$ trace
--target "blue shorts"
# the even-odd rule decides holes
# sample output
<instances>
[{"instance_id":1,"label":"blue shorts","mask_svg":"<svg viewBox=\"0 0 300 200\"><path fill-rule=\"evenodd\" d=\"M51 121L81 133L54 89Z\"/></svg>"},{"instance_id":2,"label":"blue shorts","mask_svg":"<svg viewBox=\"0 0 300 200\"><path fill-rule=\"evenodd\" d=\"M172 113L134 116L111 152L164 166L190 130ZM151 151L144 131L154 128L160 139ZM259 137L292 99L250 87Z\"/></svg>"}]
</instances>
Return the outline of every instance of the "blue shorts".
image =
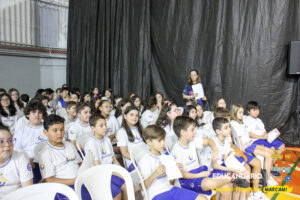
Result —
<instances>
[{"instance_id":1,"label":"blue shorts","mask_svg":"<svg viewBox=\"0 0 300 200\"><path fill-rule=\"evenodd\" d=\"M113 198L115 198L120 192L121 194L121 188L125 181L121 178L117 176L113 175L112 174L111 181L111 190Z\"/></svg>"},{"instance_id":2,"label":"blue shorts","mask_svg":"<svg viewBox=\"0 0 300 200\"><path fill-rule=\"evenodd\" d=\"M209 177L212 178L220 176L223 176L227 174L229 172L226 171L214 169L211 173ZM221 165L221 166L226 167L225 163L223 162Z\"/></svg>"},{"instance_id":3,"label":"blue shorts","mask_svg":"<svg viewBox=\"0 0 300 200\"><path fill-rule=\"evenodd\" d=\"M201 187L202 180L208 177L200 177L202 178L186 179L179 179L179 182L182 188L187 188L185 189L191 190L195 192L207 195L211 195L212 193L212 191L211 190L207 191L203 191ZM196 169L189 171L189 173L196 174L200 173L204 171L208 171L208 170L207 166L204 165Z\"/></svg>"},{"instance_id":4,"label":"blue shorts","mask_svg":"<svg viewBox=\"0 0 300 200\"><path fill-rule=\"evenodd\" d=\"M243 156L239 157L235 156L241 163L245 162L246 164L250 163L255 157L249 154L244 152L244 154L247 158L247 162L246 163L244 157Z\"/></svg>"},{"instance_id":5,"label":"blue shorts","mask_svg":"<svg viewBox=\"0 0 300 200\"><path fill-rule=\"evenodd\" d=\"M245 152L252 154L256 148L257 145L260 145L254 142L252 144L245 149Z\"/></svg>"},{"instance_id":6,"label":"blue shorts","mask_svg":"<svg viewBox=\"0 0 300 200\"><path fill-rule=\"evenodd\" d=\"M164 192L155 196L152 200L194 200L198 197L198 193L197 193L193 191L182 188L175 187L171 187L173 188L168 191Z\"/></svg>"},{"instance_id":7,"label":"blue shorts","mask_svg":"<svg viewBox=\"0 0 300 200\"><path fill-rule=\"evenodd\" d=\"M41 179L42 178L41 175L39 167L39 164L38 163L34 163L34 167L35 166L32 170L33 174L33 182L34 184L38 183Z\"/></svg>"},{"instance_id":8,"label":"blue shorts","mask_svg":"<svg viewBox=\"0 0 300 200\"><path fill-rule=\"evenodd\" d=\"M134 163L131 163L128 168L127 171L130 172L134 171L135 169L134 165L132 164Z\"/></svg>"},{"instance_id":9,"label":"blue shorts","mask_svg":"<svg viewBox=\"0 0 300 200\"><path fill-rule=\"evenodd\" d=\"M271 143L270 144L267 140L259 139L260 140L255 140L257 141L253 142L259 145L262 145L269 148L275 147L273 148L277 149L284 144L284 143L278 140L275 140Z\"/></svg>"},{"instance_id":10,"label":"blue shorts","mask_svg":"<svg viewBox=\"0 0 300 200\"><path fill-rule=\"evenodd\" d=\"M220 176L225 175L229 172L228 171L218 170L214 169L211 173L209 177L212 178ZM245 163L247 163L247 164L251 162L255 157L249 154L245 153L244 154L247 158L247 162L246 162L245 161L243 156L239 157L235 156L239 161L241 163L245 162ZM224 162L221 165L221 166L226 167L227 167Z\"/></svg>"}]
</instances>

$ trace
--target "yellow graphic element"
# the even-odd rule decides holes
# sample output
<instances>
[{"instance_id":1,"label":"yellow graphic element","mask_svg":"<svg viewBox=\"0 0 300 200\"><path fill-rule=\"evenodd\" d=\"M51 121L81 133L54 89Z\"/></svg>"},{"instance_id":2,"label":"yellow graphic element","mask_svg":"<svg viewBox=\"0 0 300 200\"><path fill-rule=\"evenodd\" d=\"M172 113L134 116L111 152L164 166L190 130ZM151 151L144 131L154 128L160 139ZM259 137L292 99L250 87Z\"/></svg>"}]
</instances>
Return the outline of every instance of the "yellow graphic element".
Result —
<instances>
[{"instance_id":1,"label":"yellow graphic element","mask_svg":"<svg viewBox=\"0 0 300 200\"><path fill-rule=\"evenodd\" d=\"M269 192L284 193L290 193L292 191L292 187L284 186L268 186L270 187L265 187L263 188L263 192L267 192L265 193Z\"/></svg>"},{"instance_id":2,"label":"yellow graphic element","mask_svg":"<svg viewBox=\"0 0 300 200\"><path fill-rule=\"evenodd\" d=\"M278 154L274 153L276 154L272 154L272 158L275 159L291 159L292 157L292 155L290 154Z\"/></svg>"},{"instance_id":3,"label":"yellow graphic element","mask_svg":"<svg viewBox=\"0 0 300 200\"><path fill-rule=\"evenodd\" d=\"M266 193L270 192L275 193L291 193L291 192L293 188L288 186L268 186L270 187L258 188L258 189ZM240 191L240 192L244 191L248 192L252 191L252 188L248 187L249 188L244 188L236 187L238 188L229 187L225 187L223 188L214 188L211 190L218 192L227 192Z\"/></svg>"}]
</instances>

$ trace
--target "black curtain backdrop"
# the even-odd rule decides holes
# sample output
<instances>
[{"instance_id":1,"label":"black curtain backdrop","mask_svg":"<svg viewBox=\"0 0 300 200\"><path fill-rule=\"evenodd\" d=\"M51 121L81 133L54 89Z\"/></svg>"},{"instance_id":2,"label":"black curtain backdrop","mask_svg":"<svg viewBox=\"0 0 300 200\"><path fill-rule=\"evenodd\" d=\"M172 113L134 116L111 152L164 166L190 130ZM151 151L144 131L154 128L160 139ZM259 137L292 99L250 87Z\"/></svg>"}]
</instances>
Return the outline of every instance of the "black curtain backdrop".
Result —
<instances>
[{"instance_id":1,"label":"black curtain backdrop","mask_svg":"<svg viewBox=\"0 0 300 200\"><path fill-rule=\"evenodd\" d=\"M112 88L115 93L123 96L132 91L140 95L144 98L158 91L162 92L165 96L173 99L179 104L183 103L181 94L187 79L190 69L194 68L198 70L203 81L205 92L211 105L216 98L223 96L229 106L233 103L245 104L250 100L256 100L261 106L261 117L264 122L268 131L276 127L282 132L281 139L288 145L299 145L299 140L297 102L298 90L297 77L286 76L288 45L291 40L300 40L300 2L287 0L264 1L252 0L228 0L224 1L210 0L104 0L71 0L69 10L68 57L67 78L69 86L78 87L84 91L96 86L101 89Z\"/></svg>"}]
</instances>

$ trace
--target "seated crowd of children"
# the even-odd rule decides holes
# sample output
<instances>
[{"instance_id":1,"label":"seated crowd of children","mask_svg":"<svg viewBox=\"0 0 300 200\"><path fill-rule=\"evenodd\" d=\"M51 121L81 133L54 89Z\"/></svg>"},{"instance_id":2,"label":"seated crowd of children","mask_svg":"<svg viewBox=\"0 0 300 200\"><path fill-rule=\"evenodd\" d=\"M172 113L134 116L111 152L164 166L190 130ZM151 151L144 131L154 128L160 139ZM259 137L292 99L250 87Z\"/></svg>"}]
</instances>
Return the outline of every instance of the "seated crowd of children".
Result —
<instances>
[{"instance_id":1,"label":"seated crowd of children","mask_svg":"<svg viewBox=\"0 0 300 200\"><path fill-rule=\"evenodd\" d=\"M54 92L52 89L39 89L34 98L30 99L28 95L24 94L20 96L18 90L10 89L7 93L4 89L0 89L0 199L7 194L22 187L43 182L53 182L65 184L73 188L81 164L84 158L80 152L92 154L94 160L92 165L113 164L122 166L130 172L137 170L141 172L143 180L149 199L159 200L172 199L177 200L208 199L213 193L214 189L218 188L219 199L268 199L259 187L278 185L273 176L281 176L278 172L272 170L275 161L272 156L275 152L282 153L286 146L280 141L276 139L270 143L263 122L258 118L260 110L258 103L254 101L247 102L246 108L248 115L244 117L244 107L234 103L228 111L224 97L216 100L213 111L204 111L202 105L190 99L183 108L178 107L172 99L165 99L161 93L148 97L142 105L142 100L138 95L131 93L125 98L114 96L111 89L105 90L103 95L99 94L99 88L92 88L90 92L81 94L77 88L70 89L65 85ZM182 175L179 179L168 181L165 167L158 158L162 153L173 157ZM122 177L116 174L111 177L111 193L114 199L127 199L125 183ZM135 150L147 145L148 150L136 164L139 169L135 168L130 154ZM232 155L244 166L244 171L225 164L225 160ZM82 199L91 199L87 190L83 185L82 194ZM135 190L137 196L141 196L141 188L138 184ZM263 156L263 162L256 157Z\"/></svg>"}]
</instances>

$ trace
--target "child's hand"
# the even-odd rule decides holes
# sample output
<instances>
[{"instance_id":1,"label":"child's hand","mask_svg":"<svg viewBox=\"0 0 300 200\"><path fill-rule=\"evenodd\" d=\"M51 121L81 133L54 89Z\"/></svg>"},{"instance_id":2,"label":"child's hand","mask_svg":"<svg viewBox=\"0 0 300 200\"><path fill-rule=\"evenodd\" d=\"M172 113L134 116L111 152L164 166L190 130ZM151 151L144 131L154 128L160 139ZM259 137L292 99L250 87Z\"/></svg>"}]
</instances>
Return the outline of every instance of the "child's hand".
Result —
<instances>
[{"instance_id":1,"label":"child's hand","mask_svg":"<svg viewBox=\"0 0 300 200\"><path fill-rule=\"evenodd\" d=\"M198 96L198 93L194 93L193 96L196 97Z\"/></svg>"},{"instance_id":2,"label":"child's hand","mask_svg":"<svg viewBox=\"0 0 300 200\"><path fill-rule=\"evenodd\" d=\"M176 163L176 164L180 170L181 172L183 169L183 165L180 163Z\"/></svg>"},{"instance_id":3,"label":"child's hand","mask_svg":"<svg viewBox=\"0 0 300 200\"><path fill-rule=\"evenodd\" d=\"M206 171L202 172L198 174L200 178L201 177L208 177L211 173L211 171Z\"/></svg>"},{"instance_id":4,"label":"child's hand","mask_svg":"<svg viewBox=\"0 0 300 200\"><path fill-rule=\"evenodd\" d=\"M156 178L157 177L158 177L164 174L165 174L165 166L163 165L159 165L161 166L158 166L154 172Z\"/></svg>"},{"instance_id":5,"label":"child's hand","mask_svg":"<svg viewBox=\"0 0 300 200\"><path fill-rule=\"evenodd\" d=\"M203 101L207 101L207 97L205 96L203 97L202 98Z\"/></svg>"},{"instance_id":6,"label":"child's hand","mask_svg":"<svg viewBox=\"0 0 300 200\"><path fill-rule=\"evenodd\" d=\"M265 132L262 136L262 139L267 139L268 138L268 134L266 133Z\"/></svg>"}]
</instances>

